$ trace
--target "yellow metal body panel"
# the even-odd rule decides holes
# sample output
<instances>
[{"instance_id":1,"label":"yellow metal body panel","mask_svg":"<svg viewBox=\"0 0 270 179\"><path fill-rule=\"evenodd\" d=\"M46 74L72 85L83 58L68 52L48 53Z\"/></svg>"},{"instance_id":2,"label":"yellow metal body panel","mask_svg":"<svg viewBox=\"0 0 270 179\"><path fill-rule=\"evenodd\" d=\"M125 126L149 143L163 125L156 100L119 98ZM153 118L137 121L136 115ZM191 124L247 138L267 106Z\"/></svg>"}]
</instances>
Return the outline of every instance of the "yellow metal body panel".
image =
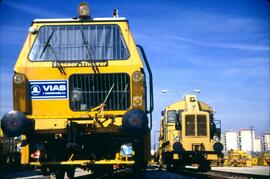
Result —
<instances>
[{"instance_id":1,"label":"yellow metal body panel","mask_svg":"<svg viewBox=\"0 0 270 179\"><path fill-rule=\"evenodd\" d=\"M98 111L72 111L69 107L69 99L53 100L31 100L32 111L31 115L27 115L28 118L36 120L36 130L55 129L65 128L67 122L63 119L76 118L84 118L95 117ZM62 74L57 68L52 68L53 61L38 61L33 62L28 59L28 55L37 36L38 35L29 33L25 43L22 49L15 66L14 71L25 74L28 80L68 80L69 76L77 73L84 74L95 73L91 67L81 67L71 68L73 67L64 68L66 75ZM108 66L99 66L98 68L100 73L116 73L123 72L128 73L131 78L132 74L135 70L139 71L143 66L142 62L128 25L127 21L94 22L88 22L74 23L70 22L56 23L35 23L31 26L39 30L42 26L65 25L111 24L116 24L120 28L130 54L129 58L126 60L116 60L108 61ZM109 114L112 115L122 115L126 112L125 110L119 111L106 111L105 109L103 115ZM107 121L103 118L98 119L103 123L103 127L112 127L111 122ZM122 123L121 118L116 118L113 124L119 127ZM97 125L97 130L102 127ZM133 108L131 101L130 109ZM130 85L130 89L132 89L132 82ZM132 97L132 90L131 95Z\"/></svg>"},{"instance_id":2,"label":"yellow metal body panel","mask_svg":"<svg viewBox=\"0 0 270 179\"><path fill-rule=\"evenodd\" d=\"M66 128L67 123L67 119L53 119L47 118L49 119L44 118L46 119L35 119L35 130L45 130L43 129L51 130L62 129Z\"/></svg>"},{"instance_id":3,"label":"yellow metal body panel","mask_svg":"<svg viewBox=\"0 0 270 179\"><path fill-rule=\"evenodd\" d=\"M207 154L207 160L218 160L218 158L217 154Z\"/></svg>"},{"instance_id":4,"label":"yellow metal body panel","mask_svg":"<svg viewBox=\"0 0 270 179\"><path fill-rule=\"evenodd\" d=\"M3 134L3 132L1 128L0 129L0 140L1 138L0 142L2 142Z\"/></svg>"},{"instance_id":5,"label":"yellow metal body panel","mask_svg":"<svg viewBox=\"0 0 270 179\"><path fill-rule=\"evenodd\" d=\"M73 111L70 109L69 98L65 99L49 100L38 100L40 99L31 100L31 113L27 114L27 118L34 121L35 125L35 133L44 132L49 133L54 131L61 133L70 121L75 122L78 124L92 125L91 127L95 128L95 132L105 133L110 132L119 132L119 128L122 124L122 117L128 110L110 111L104 111L100 112L99 109L87 111ZM34 80L68 80L71 74L94 74L92 67L78 67L74 68L63 65L65 74L61 73L58 68L52 68L54 61L30 61L28 58L29 53L38 34L29 33L14 68L14 72L24 74L29 81ZM100 62L97 61L99 73L101 74L112 73L127 73L131 78L130 89L133 89L132 74L136 71L141 71L143 64L134 41L127 21L95 22L97 21L85 22L83 21L79 23L75 22L52 23L46 22L35 23L31 26L38 30L43 26L78 25L111 24L118 25L129 50L129 58L125 60L109 60L107 66L105 66ZM98 161L86 160L73 160L58 162L49 162L45 163L37 162L30 162L31 165L53 164L70 165L108 164L124 164L129 165L134 164L134 161L116 159L114 160L102 160ZM150 132L144 136L144 155L145 159L150 158ZM22 148L22 155L21 164L29 164L29 147L28 145ZM140 90L130 90L130 100L141 91L145 91L143 85ZM132 101L130 101L130 108L127 110L135 108ZM109 116L115 116L114 118L110 118ZM145 94L139 94L144 97ZM144 107L136 107L138 108L145 108ZM71 60L70 63L74 63Z\"/></svg>"},{"instance_id":6,"label":"yellow metal body panel","mask_svg":"<svg viewBox=\"0 0 270 179\"><path fill-rule=\"evenodd\" d=\"M29 162L29 145L25 145L27 146L22 147L21 152L21 164L28 164Z\"/></svg>"},{"instance_id":7,"label":"yellow metal body panel","mask_svg":"<svg viewBox=\"0 0 270 179\"><path fill-rule=\"evenodd\" d=\"M121 165L132 165L136 162L135 161L117 160L101 160L97 161L91 160L75 160L73 161L52 162L31 162L30 165L38 166L45 165L82 165L80 166L89 165L112 165L116 164Z\"/></svg>"}]
</instances>

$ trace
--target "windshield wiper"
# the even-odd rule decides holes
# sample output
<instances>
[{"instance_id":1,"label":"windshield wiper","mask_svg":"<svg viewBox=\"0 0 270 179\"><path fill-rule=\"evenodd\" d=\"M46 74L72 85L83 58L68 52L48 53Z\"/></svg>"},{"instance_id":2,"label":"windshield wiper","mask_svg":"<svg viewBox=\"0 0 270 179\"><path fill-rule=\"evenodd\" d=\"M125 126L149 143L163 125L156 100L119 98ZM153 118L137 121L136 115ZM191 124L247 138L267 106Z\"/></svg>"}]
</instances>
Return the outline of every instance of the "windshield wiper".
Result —
<instances>
[{"instance_id":1,"label":"windshield wiper","mask_svg":"<svg viewBox=\"0 0 270 179\"><path fill-rule=\"evenodd\" d=\"M105 105L109 96L111 93L113 89L115 84L113 82L113 84L107 94L103 102L104 103L102 103L96 107L91 110L91 111L95 111L99 109L104 110Z\"/></svg>"},{"instance_id":2,"label":"windshield wiper","mask_svg":"<svg viewBox=\"0 0 270 179\"><path fill-rule=\"evenodd\" d=\"M58 59L56 53L56 52L53 47L49 44L49 46L51 50L52 55L56 58L54 59L57 60Z\"/></svg>"},{"instance_id":3,"label":"windshield wiper","mask_svg":"<svg viewBox=\"0 0 270 179\"><path fill-rule=\"evenodd\" d=\"M51 47L54 52L55 52L51 45L50 46L50 41L55 31L56 30L53 30L46 42L44 47L41 53L40 58L41 58L48 47Z\"/></svg>"},{"instance_id":4,"label":"windshield wiper","mask_svg":"<svg viewBox=\"0 0 270 179\"><path fill-rule=\"evenodd\" d=\"M110 89L103 103L102 103L104 106L108 98L111 93L114 86L114 82Z\"/></svg>"},{"instance_id":5,"label":"windshield wiper","mask_svg":"<svg viewBox=\"0 0 270 179\"><path fill-rule=\"evenodd\" d=\"M124 104L123 103L124 96L127 91L128 85L127 83L124 90L125 91L123 91L121 96L120 101L118 104L118 110L120 106L120 105Z\"/></svg>"},{"instance_id":6,"label":"windshield wiper","mask_svg":"<svg viewBox=\"0 0 270 179\"><path fill-rule=\"evenodd\" d=\"M57 68L60 72L62 74L66 75L65 69L64 68L61 64L61 63L56 60L54 62Z\"/></svg>"},{"instance_id":7,"label":"windshield wiper","mask_svg":"<svg viewBox=\"0 0 270 179\"><path fill-rule=\"evenodd\" d=\"M90 49L88 47L88 42L87 42L83 31L82 28L80 29L83 41L84 47L85 47L87 56L90 61L92 68L95 74L96 74L97 71L99 74L99 70L95 62L95 60L96 59L92 58Z\"/></svg>"}]
</instances>

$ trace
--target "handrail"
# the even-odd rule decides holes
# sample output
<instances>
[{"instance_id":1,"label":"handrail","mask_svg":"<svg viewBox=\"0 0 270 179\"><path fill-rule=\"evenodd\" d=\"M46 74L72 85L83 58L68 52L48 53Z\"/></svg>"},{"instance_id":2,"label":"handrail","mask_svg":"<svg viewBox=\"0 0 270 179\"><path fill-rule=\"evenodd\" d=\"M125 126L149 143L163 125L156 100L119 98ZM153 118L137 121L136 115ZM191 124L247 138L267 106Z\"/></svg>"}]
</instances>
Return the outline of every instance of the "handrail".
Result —
<instances>
[{"instance_id":1,"label":"handrail","mask_svg":"<svg viewBox=\"0 0 270 179\"><path fill-rule=\"evenodd\" d=\"M147 113L151 114L150 115L150 131L152 128L152 112L154 108L153 90L153 81L152 72L146 56L144 50L142 46L137 44L136 46L139 48L145 64L148 72L149 78L149 91L150 101L149 105L150 103L149 111L147 108Z\"/></svg>"}]
</instances>

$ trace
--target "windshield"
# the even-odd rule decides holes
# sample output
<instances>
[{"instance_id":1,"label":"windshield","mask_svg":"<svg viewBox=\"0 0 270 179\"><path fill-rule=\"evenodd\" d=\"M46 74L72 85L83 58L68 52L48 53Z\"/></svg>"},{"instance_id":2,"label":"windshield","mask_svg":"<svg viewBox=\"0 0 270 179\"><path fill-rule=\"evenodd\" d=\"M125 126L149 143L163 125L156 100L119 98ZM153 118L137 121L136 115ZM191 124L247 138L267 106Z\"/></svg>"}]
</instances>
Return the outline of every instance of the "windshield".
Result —
<instances>
[{"instance_id":1,"label":"windshield","mask_svg":"<svg viewBox=\"0 0 270 179\"><path fill-rule=\"evenodd\" d=\"M60 25L62 26L44 26L40 28L39 32L29 55L29 59L32 61L53 61L57 60L61 61L70 60L123 60L129 58L129 53L120 29L117 25L64 25L66 26Z\"/></svg>"},{"instance_id":2,"label":"windshield","mask_svg":"<svg viewBox=\"0 0 270 179\"><path fill-rule=\"evenodd\" d=\"M177 114L176 110L169 110L167 113L167 121L170 122L176 122L177 120Z\"/></svg>"}]
</instances>

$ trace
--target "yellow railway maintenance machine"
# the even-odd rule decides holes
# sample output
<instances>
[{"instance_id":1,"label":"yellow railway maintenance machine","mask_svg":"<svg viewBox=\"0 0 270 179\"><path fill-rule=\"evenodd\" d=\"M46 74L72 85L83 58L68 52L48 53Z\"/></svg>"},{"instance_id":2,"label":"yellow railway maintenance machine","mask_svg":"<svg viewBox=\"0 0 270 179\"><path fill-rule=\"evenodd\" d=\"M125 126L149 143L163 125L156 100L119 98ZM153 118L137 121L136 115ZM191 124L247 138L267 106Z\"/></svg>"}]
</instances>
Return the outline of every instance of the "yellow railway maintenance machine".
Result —
<instances>
[{"instance_id":1,"label":"yellow railway maintenance machine","mask_svg":"<svg viewBox=\"0 0 270 179\"><path fill-rule=\"evenodd\" d=\"M220 121L214 119L214 111L210 106L198 100L195 95L185 95L184 100L178 101L166 107L162 114L160 125L160 132L158 153L156 156L159 163L167 165L167 169L170 170L177 167L181 168L186 165L199 164L199 169L203 171L210 170L210 165L212 160L221 160L223 157L222 151L224 146L219 141L221 132Z\"/></svg>"},{"instance_id":2,"label":"yellow railway maintenance machine","mask_svg":"<svg viewBox=\"0 0 270 179\"><path fill-rule=\"evenodd\" d=\"M37 19L32 22L27 38L14 68L13 89L14 110L5 114L2 119L2 128L5 134L12 137L23 135L21 163L33 165L39 167L46 173L55 173L58 178L62 178L66 171L69 176L73 176L76 167L87 169L97 173L105 169L122 168L129 166L138 171L145 167L150 156L150 131L152 127L153 93L151 70L142 47L134 43L128 22L125 18L118 17L118 11L114 10L112 18L92 18L87 3L81 3L78 9L80 17L69 19Z\"/></svg>"}]
</instances>

